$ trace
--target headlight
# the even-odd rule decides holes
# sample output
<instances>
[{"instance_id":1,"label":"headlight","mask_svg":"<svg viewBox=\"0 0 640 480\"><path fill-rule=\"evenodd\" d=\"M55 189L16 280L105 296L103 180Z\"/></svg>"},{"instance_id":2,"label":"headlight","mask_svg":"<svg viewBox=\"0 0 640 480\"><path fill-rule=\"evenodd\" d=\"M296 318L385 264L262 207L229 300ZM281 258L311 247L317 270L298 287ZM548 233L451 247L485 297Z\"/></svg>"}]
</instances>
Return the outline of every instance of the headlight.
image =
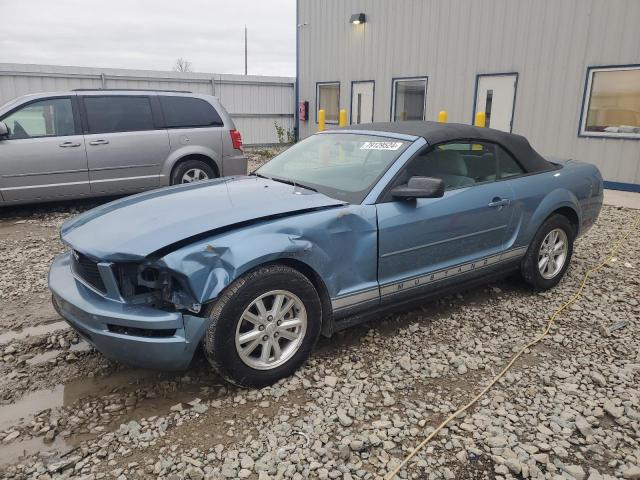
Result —
<instances>
[{"instance_id":1,"label":"headlight","mask_svg":"<svg viewBox=\"0 0 640 480\"><path fill-rule=\"evenodd\" d=\"M128 264L118 264L117 269L117 276L121 295L130 303L143 303L150 304L157 308L175 310L188 310L194 313L200 313L201 305L187 292L187 288L169 271L150 265Z\"/></svg>"},{"instance_id":2,"label":"headlight","mask_svg":"<svg viewBox=\"0 0 640 480\"><path fill-rule=\"evenodd\" d=\"M145 286L151 288L162 288L163 284L167 284L166 279L162 279L161 271L156 268L147 266L142 266L138 268L137 277L137 285L141 286Z\"/></svg>"},{"instance_id":3,"label":"headlight","mask_svg":"<svg viewBox=\"0 0 640 480\"><path fill-rule=\"evenodd\" d=\"M118 264L116 268L118 281L121 295L126 299L134 298L140 296L146 296L150 294L159 293L170 284L171 276L152 266L128 263Z\"/></svg>"}]
</instances>

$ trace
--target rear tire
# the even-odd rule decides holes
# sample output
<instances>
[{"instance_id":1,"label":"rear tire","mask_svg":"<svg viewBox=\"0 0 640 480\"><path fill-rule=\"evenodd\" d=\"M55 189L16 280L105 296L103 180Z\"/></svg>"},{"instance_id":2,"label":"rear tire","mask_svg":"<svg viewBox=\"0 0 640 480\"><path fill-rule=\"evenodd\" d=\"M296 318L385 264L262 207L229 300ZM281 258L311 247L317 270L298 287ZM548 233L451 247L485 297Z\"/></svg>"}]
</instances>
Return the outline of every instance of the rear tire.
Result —
<instances>
[{"instance_id":1,"label":"rear tire","mask_svg":"<svg viewBox=\"0 0 640 480\"><path fill-rule=\"evenodd\" d=\"M185 160L177 164L172 171L171 180L171 185L187 183L191 183L194 181L206 180L216 178L216 175L212 167L202 160Z\"/></svg>"},{"instance_id":2,"label":"rear tire","mask_svg":"<svg viewBox=\"0 0 640 480\"><path fill-rule=\"evenodd\" d=\"M205 313L211 320L204 338L203 347L206 357L215 370L229 382L242 387L264 387L292 374L305 362L319 337L321 326L321 303L315 287L304 275L292 268L282 265L275 264L261 267L247 273L232 283L221 296Z\"/></svg>"},{"instance_id":3,"label":"rear tire","mask_svg":"<svg viewBox=\"0 0 640 480\"><path fill-rule=\"evenodd\" d=\"M543 291L555 287L561 280L570 264L575 236L574 228L568 219L564 215L554 214L545 221L534 237L521 264L521 273L525 281L537 291Z\"/></svg>"}]
</instances>

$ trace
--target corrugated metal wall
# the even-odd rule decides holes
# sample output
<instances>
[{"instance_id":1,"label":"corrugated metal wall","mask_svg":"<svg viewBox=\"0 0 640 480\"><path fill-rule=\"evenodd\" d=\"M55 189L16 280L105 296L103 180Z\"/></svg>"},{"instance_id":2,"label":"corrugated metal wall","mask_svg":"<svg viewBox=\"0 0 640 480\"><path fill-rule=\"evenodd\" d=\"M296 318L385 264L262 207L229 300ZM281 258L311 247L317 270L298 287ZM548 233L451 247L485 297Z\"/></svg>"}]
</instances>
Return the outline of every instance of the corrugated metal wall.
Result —
<instances>
[{"instance_id":1,"label":"corrugated metal wall","mask_svg":"<svg viewBox=\"0 0 640 480\"><path fill-rule=\"evenodd\" d=\"M392 77L428 76L427 119L435 119L439 110L448 110L450 122L470 123L473 115L476 74L485 73L519 72L512 131L525 135L542 154L576 158L597 164L608 181L640 184L640 141L630 139L578 138L578 132L587 66L640 64L640 0L345 0L298 0L299 66L300 101L308 100L311 112L310 121L301 123L301 136L315 132L316 81L341 81L340 107L349 110L351 99L351 82L355 80L375 80L374 117L376 121L389 121ZM352 13L366 13L366 24L357 26L347 23Z\"/></svg>"},{"instance_id":2,"label":"corrugated metal wall","mask_svg":"<svg viewBox=\"0 0 640 480\"><path fill-rule=\"evenodd\" d=\"M186 90L196 93L216 95L232 116L247 145L278 143L274 122L288 130L294 127L294 88L295 78L285 77L251 76L220 74L164 72L156 71L90 68L67 66L33 65L0 63L0 104L24 94L40 92L66 90L81 88L116 88Z\"/></svg>"}]
</instances>

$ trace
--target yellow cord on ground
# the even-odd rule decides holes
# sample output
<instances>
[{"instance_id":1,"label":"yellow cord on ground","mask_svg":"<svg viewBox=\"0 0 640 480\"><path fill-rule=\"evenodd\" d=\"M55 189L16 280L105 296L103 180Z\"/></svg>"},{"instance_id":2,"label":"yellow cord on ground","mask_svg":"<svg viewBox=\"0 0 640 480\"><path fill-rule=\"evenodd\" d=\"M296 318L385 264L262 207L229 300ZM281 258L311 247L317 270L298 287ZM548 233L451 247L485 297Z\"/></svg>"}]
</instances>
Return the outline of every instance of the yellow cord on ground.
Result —
<instances>
[{"instance_id":1,"label":"yellow cord on ground","mask_svg":"<svg viewBox=\"0 0 640 480\"><path fill-rule=\"evenodd\" d=\"M587 270L579 287L572 297L552 314L544 331L537 337L522 348L510 361L492 380L486 387L466 404L448 417L430 434L415 448L411 451L399 465L384 478L387 480L392 480L409 461L412 458L419 452L451 421L473 405L492 388L495 383L508 371L519 357L528 349L540 342L549 332L560 313L580 298L583 290L590 276L600 270L609 263L633 231L640 226L640 215L633 224L632 228L620 239L615 243L610 252L599 264Z\"/></svg>"}]
</instances>

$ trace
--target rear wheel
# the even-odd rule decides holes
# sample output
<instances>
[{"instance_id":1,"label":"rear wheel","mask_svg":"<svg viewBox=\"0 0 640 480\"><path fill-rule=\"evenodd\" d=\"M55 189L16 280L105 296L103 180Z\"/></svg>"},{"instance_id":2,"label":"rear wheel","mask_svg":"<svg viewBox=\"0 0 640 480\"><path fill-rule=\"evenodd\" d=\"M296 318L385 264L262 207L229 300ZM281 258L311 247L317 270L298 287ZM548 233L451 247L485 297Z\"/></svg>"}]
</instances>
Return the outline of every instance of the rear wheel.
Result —
<instances>
[{"instance_id":1,"label":"rear wheel","mask_svg":"<svg viewBox=\"0 0 640 480\"><path fill-rule=\"evenodd\" d=\"M174 169L172 173L171 180L172 185L188 183L216 178L215 172L206 162L199 160L186 160L179 163Z\"/></svg>"},{"instance_id":2,"label":"rear wheel","mask_svg":"<svg viewBox=\"0 0 640 480\"><path fill-rule=\"evenodd\" d=\"M557 285L564 275L569 265L571 259L575 234L574 229L569 220L564 216L555 214L545 221L536 234L522 262L521 271L524 278L535 290L547 290Z\"/></svg>"},{"instance_id":3,"label":"rear wheel","mask_svg":"<svg viewBox=\"0 0 640 480\"><path fill-rule=\"evenodd\" d=\"M312 283L298 271L284 265L269 265L249 272L235 281L206 313L211 319L204 341L204 351L211 365L227 380L237 385L247 387L263 387L291 374L302 365L309 355L319 336L321 320L321 306L319 297Z\"/></svg>"}]
</instances>

